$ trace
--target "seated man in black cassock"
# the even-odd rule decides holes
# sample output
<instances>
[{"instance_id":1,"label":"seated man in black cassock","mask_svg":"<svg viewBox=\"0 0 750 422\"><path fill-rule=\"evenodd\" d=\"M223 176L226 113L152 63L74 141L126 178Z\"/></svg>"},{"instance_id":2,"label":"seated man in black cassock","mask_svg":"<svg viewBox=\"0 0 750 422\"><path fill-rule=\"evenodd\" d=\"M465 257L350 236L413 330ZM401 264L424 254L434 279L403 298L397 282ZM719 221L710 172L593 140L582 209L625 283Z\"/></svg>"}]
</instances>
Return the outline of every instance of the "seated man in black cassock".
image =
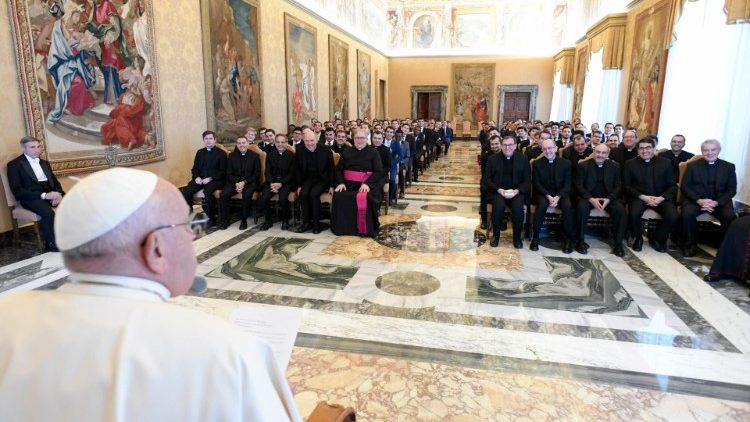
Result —
<instances>
[{"instance_id":1,"label":"seated man in black cassock","mask_svg":"<svg viewBox=\"0 0 750 422\"><path fill-rule=\"evenodd\" d=\"M586 254L589 246L585 241L584 236L591 210L595 208L608 213L612 220L612 231L614 243L612 253L619 257L624 257L623 243L625 228L625 209L621 199L621 171L618 163L608 159L609 149L605 144L598 144L594 149L594 158L583 160L578 163L578 170L575 175L576 189L579 196L577 204L577 240L576 249L579 253Z\"/></svg>"},{"instance_id":2,"label":"seated man in black cassock","mask_svg":"<svg viewBox=\"0 0 750 422\"><path fill-rule=\"evenodd\" d=\"M23 152L20 156L8 162L7 169L9 186L15 198L24 208L37 214L40 218L39 222L47 251L52 252L58 252L54 234L54 223L55 213L53 209L58 205L64 194L64 190L55 176L48 161L40 158L42 149L39 141L32 137L24 137L20 141Z\"/></svg>"},{"instance_id":3,"label":"seated man in black cassock","mask_svg":"<svg viewBox=\"0 0 750 422\"><path fill-rule=\"evenodd\" d=\"M732 199L736 195L737 187L736 171L734 164L718 158L721 148L719 141L710 138L701 144L701 153L704 159L688 163L681 186L684 197L682 205L682 225L684 238L683 255L687 257L694 256L697 252L695 236L697 225L696 217L703 212L707 212L719 219L723 235L729 225L736 217L733 206Z\"/></svg>"},{"instance_id":4,"label":"seated man in black cassock","mask_svg":"<svg viewBox=\"0 0 750 422\"><path fill-rule=\"evenodd\" d=\"M659 157L669 160L672 164L673 171L677 180L679 181L679 163L685 162L694 156L694 154L684 150L686 140L684 136L679 134L675 134L670 141L670 150L659 154Z\"/></svg>"},{"instance_id":5,"label":"seated man in black cassock","mask_svg":"<svg viewBox=\"0 0 750 422\"><path fill-rule=\"evenodd\" d=\"M492 220L493 236L489 246L498 247L501 224L506 205L510 205L512 222L513 238L513 246L519 250L523 247L521 236L524 214L524 206L531 184L529 163L521 153L516 151L516 139L512 136L505 136L501 141L498 136L491 136L489 140L491 147L499 141L502 153L490 155L483 169L483 188L486 192L489 201L493 204Z\"/></svg>"},{"instance_id":6,"label":"seated man in black cassock","mask_svg":"<svg viewBox=\"0 0 750 422\"><path fill-rule=\"evenodd\" d=\"M314 234L320 233L320 210L321 206L320 197L323 192L333 192L334 174L334 167L333 154L330 148L323 144L318 143L318 137L310 128L304 128L303 133L303 148L296 148L296 183L299 203L302 215L302 224L295 232L302 233L311 229Z\"/></svg>"},{"instance_id":7,"label":"seated man in black cassock","mask_svg":"<svg viewBox=\"0 0 750 422\"><path fill-rule=\"evenodd\" d=\"M281 230L287 230L289 226L290 203L288 197L294 186L295 154L287 149L287 138L282 134L277 134L275 140L275 149L266 155L265 182L261 199L261 204L265 217L265 221L259 230L267 230L273 225L270 199L274 194L278 194L280 213L279 218L282 223Z\"/></svg>"},{"instance_id":8,"label":"seated man in black cassock","mask_svg":"<svg viewBox=\"0 0 750 422\"><path fill-rule=\"evenodd\" d=\"M631 248L636 251L641 251L643 243L642 234L642 215L648 207L656 210L663 218L658 224L651 240L652 247L659 252L667 252L667 239L678 218L675 200L677 190L676 179L669 161L655 156L655 140L651 138L644 138L637 143L638 157L630 160L625 163L623 171L623 184L626 190L626 198L628 202L628 215L630 232L636 237ZM625 137L629 136L627 131Z\"/></svg>"},{"instance_id":9,"label":"seated man in black cassock","mask_svg":"<svg viewBox=\"0 0 750 422\"><path fill-rule=\"evenodd\" d=\"M335 132L335 136L333 145L331 147L333 151L341 155L345 149L351 147L347 142L346 132L342 130ZM326 136L329 132L327 129ZM330 130L333 131L333 129Z\"/></svg>"},{"instance_id":10,"label":"seated man in black cassock","mask_svg":"<svg viewBox=\"0 0 750 422\"><path fill-rule=\"evenodd\" d=\"M255 153L248 151L249 144L247 139L243 136L236 139L236 148L228 155L227 166L226 183L221 192L219 200L219 211L220 229L225 230L229 225L229 218L230 210L229 203L232 196L239 193L242 195L241 203L242 203L240 224L239 229L243 230L247 228L247 219L252 203L252 198L253 192L257 189L260 175L260 161L258 157Z\"/></svg>"},{"instance_id":11,"label":"seated man in black cassock","mask_svg":"<svg viewBox=\"0 0 750 422\"><path fill-rule=\"evenodd\" d=\"M558 148L552 139L543 141L542 146L543 157L534 161L532 165L533 194L534 202L537 206L534 219L533 234L530 249L536 251L538 247L540 230L548 207L556 207L562 211L563 219L564 242L563 253L572 253L572 240L574 236L574 222L573 209L570 196L572 189L572 164L567 160L558 156Z\"/></svg>"},{"instance_id":12,"label":"seated man in black cassock","mask_svg":"<svg viewBox=\"0 0 750 422\"><path fill-rule=\"evenodd\" d=\"M331 231L337 235L356 235L374 237L379 227L378 213L382 197L382 188L383 170L381 157L377 150L367 145L367 130L359 129L353 133L354 147L345 149L338 164L336 174L337 185L333 197L331 208Z\"/></svg>"},{"instance_id":13,"label":"seated man in black cassock","mask_svg":"<svg viewBox=\"0 0 750 422\"><path fill-rule=\"evenodd\" d=\"M202 189L205 195L204 204L204 210L209 219L208 226L213 226L217 224L216 215L216 205L214 196L214 192L223 188L226 175L227 155L223 149L216 147L216 134L212 131L204 131L202 136L205 147L197 151L195 156L194 163L191 171L193 179L189 181L186 187L182 189L182 193L187 203L192 209L193 201L193 196Z\"/></svg>"},{"instance_id":14,"label":"seated man in black cassock","mask_svg":"<svg viewBox=\"0 0 750 422\"><path fill-rule=\"evenodd\" d=\"M611 150L610 155L610 159L619 163L623 171L624 169L625 163L629 160L637 157L639 153L637 145L638 141L636 129L629 128L623 133L622 142L616 147Z\"/></svg>"}]
</instances>

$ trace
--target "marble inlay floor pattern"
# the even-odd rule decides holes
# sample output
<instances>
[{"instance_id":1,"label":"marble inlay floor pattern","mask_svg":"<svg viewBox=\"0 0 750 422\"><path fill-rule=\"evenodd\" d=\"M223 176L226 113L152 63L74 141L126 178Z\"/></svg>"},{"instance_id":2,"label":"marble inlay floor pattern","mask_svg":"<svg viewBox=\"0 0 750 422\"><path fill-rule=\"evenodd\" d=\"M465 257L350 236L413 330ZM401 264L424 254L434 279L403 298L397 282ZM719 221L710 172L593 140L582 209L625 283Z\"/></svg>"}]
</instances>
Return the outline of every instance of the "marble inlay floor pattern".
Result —
<instances>
[{"instance_id":1,"label":"marble inlay floor pattern","mask_svg":"<svg viewBox=\"0 0 750 422\"><path fill-rule=\"evenodd\" d=\"M748 285L736 284L736 295L724 294L700 280L709 256L684 261L679 255L661 254L648 247L637 253L628 250L624 259L610 254L608 241L591 236L589 254L562 254L558 240L544 238L539 252L512 248L509 229L502 232L500 248L490 248L483 233L478 231L477 198L458 195L412 195L417 183L407 190L408 199L381 217L381 229L376 239L283 231L277 225L267 231L238 230L237 223L195 241L199 274L207 276L210 289L203 295L177 298L175 303L226 318L240 306L283 306L303 309L303 318L287 373L302 414L307 415L319 399L355 406L363 421L589 420L750 420L750 315L740 307ZM58 254L44 254L0 268L0 295L20 290L60 285L68 275ZM425 181L438 174L477 174L475 144L455 142L446 161L443 157L422 176ZM452 188L466 190L464 181L454 181Z\"/></svg>"}]
</instances>

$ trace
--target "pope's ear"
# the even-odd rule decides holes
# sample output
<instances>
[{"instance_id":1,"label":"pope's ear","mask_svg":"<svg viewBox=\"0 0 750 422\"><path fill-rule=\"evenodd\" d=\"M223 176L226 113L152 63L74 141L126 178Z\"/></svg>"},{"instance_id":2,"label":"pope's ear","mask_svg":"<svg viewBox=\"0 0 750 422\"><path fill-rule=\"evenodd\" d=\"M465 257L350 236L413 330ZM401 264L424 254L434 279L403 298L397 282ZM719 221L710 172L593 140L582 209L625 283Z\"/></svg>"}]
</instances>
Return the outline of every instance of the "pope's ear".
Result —
<instances>
[{"instance_id":1,"label":"pope's ear","mask_svg":"<svg viewBox=\"0 0 750 422\"><path fill-rule=\"evenodd\" d=\"M166 239L161 235L159 231L148 233L141 247L141 257L145 266L152 272L158 274L163 274L167 269L167 262L165 257Z\"/></svg>"}]
</instances>

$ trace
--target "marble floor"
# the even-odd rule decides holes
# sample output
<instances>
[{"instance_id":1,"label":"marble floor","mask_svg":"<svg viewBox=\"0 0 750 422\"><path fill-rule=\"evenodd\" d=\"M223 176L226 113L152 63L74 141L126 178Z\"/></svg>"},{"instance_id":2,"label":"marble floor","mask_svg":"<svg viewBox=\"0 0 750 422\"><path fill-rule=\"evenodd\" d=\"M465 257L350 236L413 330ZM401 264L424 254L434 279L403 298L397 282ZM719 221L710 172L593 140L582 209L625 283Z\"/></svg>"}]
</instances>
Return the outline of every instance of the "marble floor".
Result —
<instances>
[{"instance_id":1,"label":"marble floor","mask_svg":"<svg viewBox=\"0 0 750 422\"><path fill-rule=\"evenodd\" d=\"M226 318L240 307L288 307L301 309L303 315L287 373L302 415L307 415L320 399L355 407L360 421L650 420L699 421L707 420L750 421L750 304L747 283L728 281L710 285L701 281L715 251L709 248L688 261L675 251L663 255L646 246L639 254L628 250L624 259L610 254L608 240L592 235L588 255L561 253L561 244L551 237L543 239L539 253L512 248L509 230L503 232L500 247L492 249L478 226L478 142L454 142L448 156L433 164L381 220L381 228L375 239L282 231L277 224L269 231L239 230L237 224L195 240L200 274L208 278L209 290L202 295L177 298L176 303ZM0 295L33 288L55 288L68 277L58 254L26 255L0 250Z\"/></svg>"}]
</instances>

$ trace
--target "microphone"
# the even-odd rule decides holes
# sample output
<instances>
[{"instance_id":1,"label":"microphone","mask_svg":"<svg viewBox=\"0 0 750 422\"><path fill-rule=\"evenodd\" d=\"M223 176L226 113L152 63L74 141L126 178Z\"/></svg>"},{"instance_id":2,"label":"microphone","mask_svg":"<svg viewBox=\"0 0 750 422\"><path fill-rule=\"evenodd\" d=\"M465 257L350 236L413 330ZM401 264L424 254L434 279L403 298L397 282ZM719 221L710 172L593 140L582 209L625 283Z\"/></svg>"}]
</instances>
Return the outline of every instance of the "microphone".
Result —
<instances>
[{"instance_id":1,"label":"microphone","mask_svg":"<svg viewBox=\"0 0 750 422\"><path fill-rule=\"evenodd\" d=\"M207 281L204 277L200 276L195 276L192 284L190 288L190 292L193 293L199 294L204 293L207 289Z\"/></svg>"}]
</instances>

